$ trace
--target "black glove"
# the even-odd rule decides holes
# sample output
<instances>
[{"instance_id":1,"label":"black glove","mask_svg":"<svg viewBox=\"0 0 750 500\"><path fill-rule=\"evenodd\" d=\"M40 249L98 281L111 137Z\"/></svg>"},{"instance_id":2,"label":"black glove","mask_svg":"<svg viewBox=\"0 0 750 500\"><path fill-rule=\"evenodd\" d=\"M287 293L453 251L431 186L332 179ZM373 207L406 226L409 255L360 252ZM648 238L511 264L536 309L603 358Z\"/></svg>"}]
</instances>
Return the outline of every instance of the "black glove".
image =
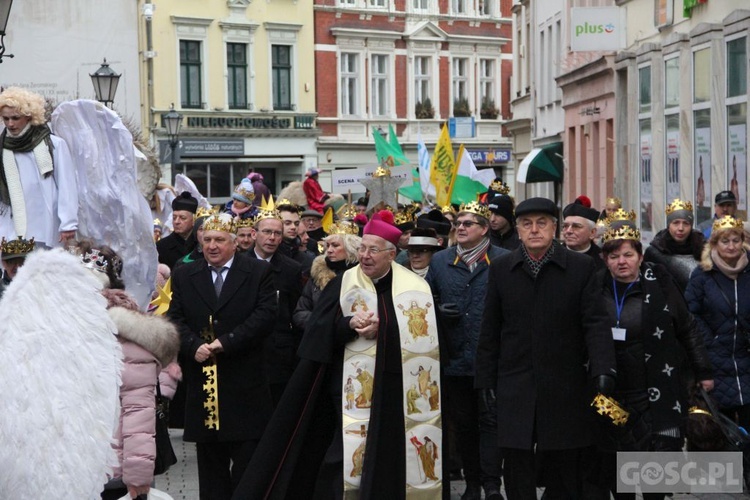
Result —
<instances>
[{"instance_id":1,"label":"black glove","mask_svg":"<svg viewBox=\"0 0 750 500\"><path fill-rule=\"evenodd\" d=\"M595 380L595 388L597 392L605 396L609 396L614 391L615 387L615 378L610 375L603 374L596 377Z\"/></svg>"},{"instance_id":2,"label":"black glove","mask_svg":"<svg viewBox=\"0 0 750 500\"><path fill-rule=\"evenodd\" d=\"M457 304L453 303L444 303L438 305L438 309L443 318L450 320L457 320L461 317L461 313L458 309Z\"/></svg>"}]
</instances>

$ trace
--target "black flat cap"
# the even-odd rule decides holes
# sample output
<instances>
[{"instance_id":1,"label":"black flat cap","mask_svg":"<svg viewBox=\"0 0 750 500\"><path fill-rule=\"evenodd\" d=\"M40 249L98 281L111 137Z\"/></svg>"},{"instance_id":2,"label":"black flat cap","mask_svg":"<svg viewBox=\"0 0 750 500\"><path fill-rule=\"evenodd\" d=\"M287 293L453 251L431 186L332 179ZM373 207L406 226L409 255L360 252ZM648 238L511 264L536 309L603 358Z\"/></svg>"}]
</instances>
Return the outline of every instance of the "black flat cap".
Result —
<instances>
[{"instance_id":1,"label":"black flat cap","mask_svg":"<svg viewBox=\"0 0 750 500\"><path fill-rule=\"evenodd\" d=\"M572 203L563 208L563 217L573 216L577 216L585 218L590 220L596 223L598 220L600 215L598 211L590 208L588 208L581 204L577 203Z\"/></svg>"},{"instance_id":2,"label":"black flat cap","mask_svg":"<svg viewBox=\"0 0 750 500\"><path fill-rule=\"evenodd\" d=\"M537 213L549 215L556 218L558 217L558 210L554 202L550 199L538 197L530 198L523 201L518 204L515 210L515 214L516 218L533 213Z\"/></svg>"}]
</instances>

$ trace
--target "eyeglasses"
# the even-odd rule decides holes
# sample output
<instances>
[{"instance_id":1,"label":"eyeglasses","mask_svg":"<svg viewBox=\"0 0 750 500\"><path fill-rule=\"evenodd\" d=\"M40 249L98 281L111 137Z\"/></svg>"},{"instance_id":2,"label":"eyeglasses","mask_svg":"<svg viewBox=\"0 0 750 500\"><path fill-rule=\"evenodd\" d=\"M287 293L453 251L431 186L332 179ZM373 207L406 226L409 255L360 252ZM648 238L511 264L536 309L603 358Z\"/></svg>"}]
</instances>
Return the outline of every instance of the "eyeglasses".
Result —
<instances>
[{"instance_id":1,"label":"eyeglasses","mask_svg":"<svg viewBox=\"0 0 750 500\"><path fill-rule=\"evenodd\" d=\"M263 229L259 231L264 235L268 237L274 236L279 237L281 237L283 233L281 232L283 231L276 231L268 229Z\"/></svg>"},{"instance_id":2,"label":"eyeglasses","mask_svg":"<svg viewBox=\"0 0 750 500\"><path fill-rule=\"evenodd\" d=\"M358 248L358 253L364 255L369 253L371 256L375 256L382 252L387 251L387 249L383 249L376 247L366 247L362 246Z\"/></svg>"},{"instance_id":3,"label":"eyeglasses","mask_svg":"<svg viewBox=\"0 0 750 500\"><path fill-rule=\"evenodd\" d=\"M479 223L474 221L457 221L453 223L454 228L459 228L462 226L467 227L465 228L470 228L475 225L479 225Z\"/></svg>"}]
</instances>

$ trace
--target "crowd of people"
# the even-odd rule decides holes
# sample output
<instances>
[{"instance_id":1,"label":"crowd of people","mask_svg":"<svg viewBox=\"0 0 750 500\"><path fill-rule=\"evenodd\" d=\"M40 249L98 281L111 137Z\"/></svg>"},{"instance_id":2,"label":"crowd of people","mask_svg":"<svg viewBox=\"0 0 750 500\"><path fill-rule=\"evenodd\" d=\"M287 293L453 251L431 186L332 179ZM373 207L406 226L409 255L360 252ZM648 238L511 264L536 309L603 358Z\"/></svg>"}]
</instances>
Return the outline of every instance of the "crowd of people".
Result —
<instances>
[{"instance_id":1,"label":"crowd of people","mask_svg":"<svg viewBox=\"0 0 750 500\"><path fill-rule=\"evenodd\" d=\"M39 102L34 95L11 89L0 94L0 114L4 122L0 168L0 219L3 278L0 291L14 298L34 276L21 268L42 247L63 246L99 278L102 302L117 336L122 367L119 417L112 433L116 460L101 498L147 495L153 481L155 392L172 397L171 423L184 429L184 440L196 443L200 499L319 498L449 498L451 479L465 479L462 500L500 499L503 485L508 499L535 499L540 486L548 499L632 498L616 491L616 451L676 451L684 448L693 392L706 390L726 415L750 429L750 281L747 234L736 214L737 200L731 190L717 193L715 217L696 227L692 203L677 198L665 208L665 226L644 249L634 212L623 209L619 198L609 198L600 213L584 195L560 209L551 199L529 198L517 204L499 179L474 202L442 207L416 204L367 210L368 200L338 201L323 191L312 168L301 185L307 204L273 196L260 174L250 171L224 207L206 209L191 192L176 193L171 204L171 225L154 220L154 238L161 269L154 308L165 315L145 314L123 288L121 258L103 242L74 242L78 228L65 183L66 146L37 118ZM596 411L603 400L630 413L625 425L617 425Z\"/></svg>"}]
</instances>

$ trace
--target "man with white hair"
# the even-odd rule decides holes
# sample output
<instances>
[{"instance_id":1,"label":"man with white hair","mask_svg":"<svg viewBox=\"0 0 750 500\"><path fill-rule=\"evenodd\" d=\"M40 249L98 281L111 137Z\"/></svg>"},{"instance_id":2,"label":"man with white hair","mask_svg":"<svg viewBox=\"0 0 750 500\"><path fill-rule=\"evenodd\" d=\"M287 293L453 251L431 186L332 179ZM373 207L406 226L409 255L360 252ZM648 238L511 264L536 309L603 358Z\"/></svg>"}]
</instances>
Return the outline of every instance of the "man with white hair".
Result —
<instances>
[{"instance_id":1,"label":"man with white hair","mask_svg":"<svg viewBox=\"0 0 750 500\"><path fill-rule=\"evenodd\" d=\"M358 252L360 264L335 277L322 292L307 326L299 351L300 363L257 453L234 500L258 498L265 495L282 498L405 498L408 492L418 489L425 497L436 498L441 494L441 465L426 468L421 461L407 458L407 445L414 436L424 443L429 438L439 450L442 443L441 402L429 396L440 387L439 347L432 295L425 280L394 263L400 232L383 212L374 215L365 227ZM407 406L404 388L417 383L436 388L419 395Z\"/></svg>"},{"instance_id":2,"label":"man with white hair","mask_svg":"<svg viewBox=\"0 0 750 500\"><path fill-rule=\"evenodd\" d=\"M563 211L562 238L566 248L573 251L587 255L593 258L596 263L597 269L604 268L604 262L601 256L601 248L593 242L597 235L597 228L596 224L599 216L599 212L576 202L566 205Z\"/></svg>"},{"instance_id":3,"label":"man with white hair","mask_svg":"<svg viewBox=\"0 0 750 500\"><path fill-rule=\"evenodd\" d=\"M264 371L264 342L276 318L276 295L269 263L236 252L236 227L229 213L210 216L203 224L203 251L206 258L176 267L172 279L173 295L167 315L179 329L181 337L181 355L186 394L184 440L197 443L200 500L228 500L252 457L272 412L272 402Z\"/></svg>"}]
</instances>

